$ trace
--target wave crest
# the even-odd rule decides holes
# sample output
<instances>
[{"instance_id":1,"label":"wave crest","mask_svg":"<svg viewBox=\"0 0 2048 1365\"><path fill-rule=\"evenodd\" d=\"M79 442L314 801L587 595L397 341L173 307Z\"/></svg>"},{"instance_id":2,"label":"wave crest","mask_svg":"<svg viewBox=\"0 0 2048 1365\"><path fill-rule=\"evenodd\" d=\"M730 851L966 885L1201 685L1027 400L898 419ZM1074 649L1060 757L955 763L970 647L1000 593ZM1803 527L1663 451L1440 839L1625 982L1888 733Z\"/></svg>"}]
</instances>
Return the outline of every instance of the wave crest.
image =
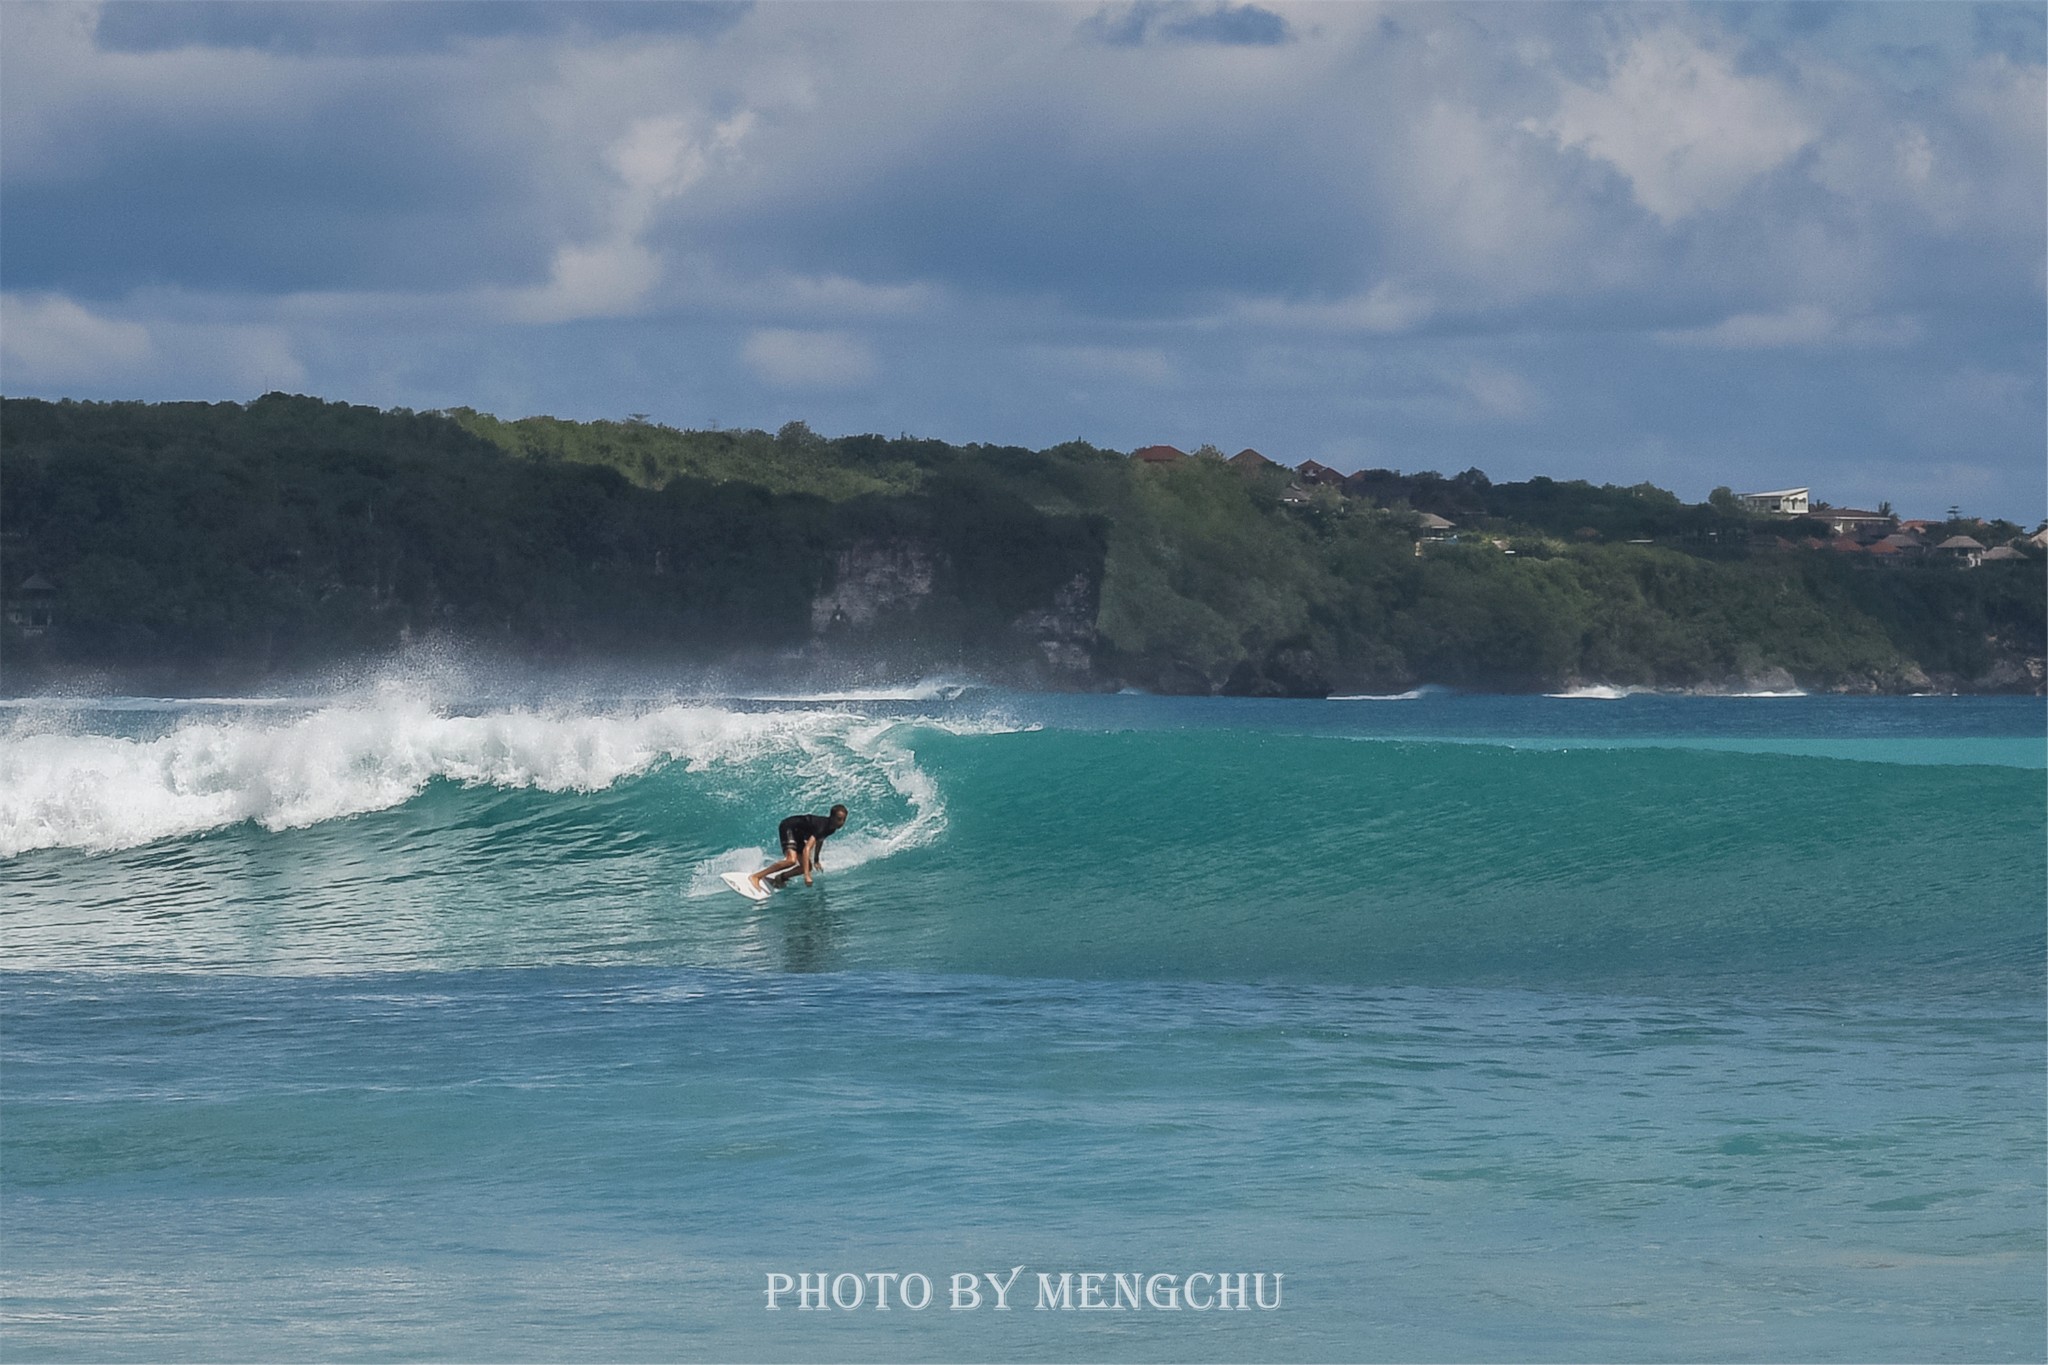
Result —
<instances>
[{"instance_id":1,"label":"wave crest","mask_svg":"<svg viewBox=\"0 0 2048 1365\"><path fill-rule=\"evenodd\" d=\"M912 754L890 735L900 721L875 722L841 710L742 711L686 702L619 710L514 707L460 715L422 697L383 691L372 697L324 705L304 714L184 714L165 733L137 736L76 731L76 712L55 730L22 722L0 737L0 858L51 847L103 852L250 823L276 832L401 806L438 780L468 785L564 792L595 792L670 763L698 773L722 764L780 763L789 766L806 788L890 788L912 812L907 824L850 838L836 848L842 866L927 841L943 828L943 802Z\"/></svg>"}]
</instances>

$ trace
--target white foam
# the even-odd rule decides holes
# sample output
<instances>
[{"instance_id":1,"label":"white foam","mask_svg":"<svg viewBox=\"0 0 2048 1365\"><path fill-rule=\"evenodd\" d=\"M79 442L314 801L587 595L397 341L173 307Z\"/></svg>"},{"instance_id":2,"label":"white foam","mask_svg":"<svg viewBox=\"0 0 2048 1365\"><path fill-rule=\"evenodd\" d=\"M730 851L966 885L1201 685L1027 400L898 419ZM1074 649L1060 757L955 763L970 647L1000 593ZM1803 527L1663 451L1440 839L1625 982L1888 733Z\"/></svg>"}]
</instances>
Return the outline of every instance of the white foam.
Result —
<instances>
[{"instance_id":1,"label":"white foam","mask_svg":"<svg viewBox=\"0 0 2048 1365\"><path fill-rule=\"evenodd\" d=\"M1587 699L1616 700L1638 695L1654 695L1655 689L1633 686L1616 686L1599 684L1571 688L1566 691L1544 694L1549 697L1559 699Z\"/></svg>"},{"instance_id":2,"label":"white foam","mask_svg":"<svg viewBox=\"0 0 2048 1365\"><path fill-rule=\"evenodd\" d=\"M1773 698L1800 698L1810 694L1798 689L1739 691L1724 691L1716 689L1661 689L1631 685L1621 686L1595 684L1544 695L1557 699L1590 699L1617 700L1639 695L1744 699Z\"/></svg>"},{"instance_id":3,"label":"white foam","mask_svg":"<svg viewBox=\"0 0 2048 1365\"><path fill-rule=\"evenodd\" d=\"M850 870L935 841L946 828L945 806L935 782L917 765L914 753L901 742L906 727L895 721L856 721L835 737L847 752L875 771L910 809L911 818L900 825L863 826L855 824L830 837L820 855L820 865L836 872ZM772 861L764 849L748 847L730 850L703 861L694 870L684 895L696 898L728 893L721 879L726 872L753 872Z\"/></svg>"},{"instance_id":4,"label":"white foam","mask_svg":"<svg viewBox=\"0 0 2048 1365\"><path fill-rule=\"evenodd\" d=\"M952 679L939 677L900 686L850 689L830 691L779 693L752 692L733 694L735 700L796 704L837 704L886 701L904 702L955 701L969 689L970 684Z\"/></svg>"},{"instance_id":5,"label":"white foam","mask_svg":"<svg viewBox=\"0 0 2048 1365\"><path fill-rule=\"evenodd\" d=\"M56 846L102 852L252 822L271 831L298 828L401 805L436 780L508 788L590 793L668 762L695 770L768 758L787 764L806 787L829 793L874 771L912 807L906 826L835 842L838 865L851 866L926 841L944 827L943 802L908 750L890 734L900 722L872 722L843 710L741 711L681 702L635 709L503 708L473 715L455 714L423 696L390 686L296 716L179 714L169 731L149 738L77 731L81 713L26 716L0 734L0 858Z\"/></svg>"},{"instance_id":6,"label":"white foam","mask_svg":"<svg viewBox=\"0 0 2048 1365\"><path fill-rule=\"evenodd\" d=\"M1429 694L1424 690L1417 688L1398 694L1368 694L1332 695L1325 699L1335 702L1383 701L1408 701L1419 700Z\"/></svg>"},{"instance_id":7,"label":"white foam","mask_svg":"<svg viewBox=\"0 0 2048 1365\"><path fill-rule=\"evenodd\" d=\"M0 710L63 713L97 711L118 712L223 709L305 708L335 702L333 698L281 696L172 698L168 697L35 695L26 697L0 698Z\"/></svg>"}]
</instances>

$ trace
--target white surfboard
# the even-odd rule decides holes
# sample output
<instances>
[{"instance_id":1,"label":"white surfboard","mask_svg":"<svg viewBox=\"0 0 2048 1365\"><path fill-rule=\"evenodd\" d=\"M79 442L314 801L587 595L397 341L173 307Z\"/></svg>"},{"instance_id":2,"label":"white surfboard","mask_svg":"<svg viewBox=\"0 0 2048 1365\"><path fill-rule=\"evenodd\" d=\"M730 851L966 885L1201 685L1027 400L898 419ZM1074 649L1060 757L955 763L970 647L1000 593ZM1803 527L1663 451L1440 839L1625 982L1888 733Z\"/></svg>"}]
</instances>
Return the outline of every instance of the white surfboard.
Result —
<instances>
[{"instance_id":1,"label":"white surfboard","mask_svg":"<svg viewBox=\"0 0 2048 1365\"><path fill-rule=\"evenodd\" d=\"M770 893L767 889L755 887L746 874L733 872L721 873L722 880L734 891L754 901L764 901L769 898Z\"/></svg>"}]
</instances>

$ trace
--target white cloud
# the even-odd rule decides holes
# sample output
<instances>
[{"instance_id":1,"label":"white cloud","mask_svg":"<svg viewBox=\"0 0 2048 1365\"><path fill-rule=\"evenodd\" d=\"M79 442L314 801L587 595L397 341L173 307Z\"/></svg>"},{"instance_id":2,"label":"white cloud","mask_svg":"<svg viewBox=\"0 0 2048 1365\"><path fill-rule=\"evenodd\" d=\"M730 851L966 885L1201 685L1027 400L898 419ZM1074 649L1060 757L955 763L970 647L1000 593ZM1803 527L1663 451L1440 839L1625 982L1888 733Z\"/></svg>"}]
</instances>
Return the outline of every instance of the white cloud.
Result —
<instances>
[{"instance_id":1,"label":"white cloud","mask_svg":"<svg viewBox=\"0 0 2048 1365\"><path fill-rule=\"evenodd\" d=\"M684 194L714 169L737 160L740 144L755 121L752 112L743 110L711 128L703 138L693 137L685 118L674 116L639 119L605 150L603 160L617 181L604 234L594 242L564 244L556 249L547 284L533 288L496 291L506 314L517 321L547 323L628 315L638 311L663 277L664 261L643 239L664 205Z\"/></svg>"},{"instance_id":2,"label":"white cloud","mask_svg":"<svg viewBox=\"0 0 2048 1365\"><path fill-rule=\"evenodd\" d=\"M9 385L91 383L135 373L155 359L156 351L147 328L137 323L105 318L58 294L8 295L0 295L0 359Z\"/></svg>"},{"instance_id":3,"label":"white cloud","mask_svg":"<svg viewBox=\"0 0 2048 1365\"><path fill-rule=\"evenodd\" d=\"M21 387L87 389L115 386L155 387L167 383L242 392L303 384L308 376L286 329L271 325L145 315L143 319L106 316L59 294L0 294L0 385L18 391Z\"/></svg>"},{"instance_id":4,"label":"white cloud","mask_svg":"<svg viewBox=\"0 0 2048 1365\"><path fill-rule=\"evenodd\" d=\"M944 430L965 440L1032 433L1141 438L1159 418L1129 396L1173 393L1178 421L1287 434L1299 450L1353 423L1392 463L1440 463L1439 443L1525 420L1517 447L1574 452L1624 478L1659 432L1697 452L1707 425L1749 441L1815 423L1866 449L1879 425L1932 447L2008 406L1942 407L1919 352L1891 357L1920 327L1998 375L2037 369L2043 279L2044 72L2037 61L1972 55L1967 15L1936 57L1888 55L1839 33L1880 11L1886 52L1903 53L1939 6L1875 6L1806 27L1748 20L1722 7L1284 5L1294 42L1266 47L1092 45L1075 35L1096 4L919 7L778 4L739 10L712 34L618 34L601 24L493 26L489 36L387 47L208 43L116 50L94 42L91 6L1 0L0 169L9 230L4 368L49 390L240 396L300 384L340 395L374 372L378 397L416 407L487 399L620 412L670 405L670 420L746 417L771 388L810 389L847 429ZM1756 404L1652 406L1705 348L1774 378ZM1942 423L1873 416L1881 382L1907 407L1941 407ZM2013 403L2038 431L2039 387ZM1858 367L1826 363L1830 351L1864 347ZM2038 450L2012 459L2031 491Z\"/></svg>"},{"instance_id":5,"label":"white cloud","mask_svg":"<svg viewBox=\"0 0 2048 1365\"><path fill-rule=\"evenodd\" d=\"M1371 214L1393 229L1388 251L1394 267L1413 283L1388 286L1363 300L1378 330L1396 330L1420 311L1460 311L1514 304L1533 298L1611 288L1641 264L1635 242L1611 229L1559 165L1554 143L1525 129L1475 96L1435 99L1389 118L1388 148Z\"/></svg>"},{"instance_id":6,"label":"white cloud","mask_svg":"<svg viewBox=\"0 0 2048 1365\"><path fill-rule=\"evenodd\" d=\"M1365 292L1329 302L1301 302L1272 298L1255 298L1239 302L1232 311L1233 319L1265 327L1376 334L1407 333L1433 316L1438 306L1429 295L1395 280L1383 280Z\"/></svg>"},{"instance_id":7,"label":"white cloud","mask_svg":"<svg viewBox=\"0 0 2048 1365\"><path fill-rule=\"evenodd\" d=\"M1544 405L1541 391L1518 372L1494 365L1474 364L1463 378L1463 386L1489 416L1506 419L1520 419L1532 416Z\"/></svg>"},{"instance_id":8,"label":"white cloud","mask_svg":"<svg viewBox=\"0 0 2048 1365\"><path fill-rule=\"evenodd\" d=\"M780 387L796 389L838 389L858 386L874 378L878 368L871 350L860 340L842 332L765 328L752 331L741 350L742 359L761 379Z\"/></svg>"},{"instance_id":9,"label":"white cloud","mask_svg":"<svg viewBox=\"0 0 2048 1365\"><path fill-rule=\"evenodd\" d=\"M298 356L294 338L285 329L269 326L240 326L190 327L172 326L161 329L165 346L184 349L213 383L224 382L232 391L251 392L303 388L308 381L308 370Z\"/></svg>"},{"instance_id":10,"label":"white cloud","mask_svg":"<svg viewBox=\"0 0 2048 1365\"><path fill-rule=\"evenodd\" d=\"M1738 73L1732 55L1673 25L1641 34L1613 60L1603 86L1564 82L1555 114L1526 125L1611 164L1628 178L1636 200L1667 226L1699 211L1724 207L1753 181L1784 164L1814 140L1815 132L1794 97L1770 78Z\"/></svg>"},{"instance_id":11,"label":"white cloud","mask_svg":"<svg viewBox=\"0 0 2048 1365\"><path fill-rule=\"evenodd\" d=\"M1908 344L1920 334L1917 324L1908 317L1841 317L1819 305L1803 304L1773 313L1746 313L1729 316L1709 326L1657 331L1656 338L1668 344L1738 350L1836 345L1859 346L1898 346Z\"/></svg>"}]
</instances>

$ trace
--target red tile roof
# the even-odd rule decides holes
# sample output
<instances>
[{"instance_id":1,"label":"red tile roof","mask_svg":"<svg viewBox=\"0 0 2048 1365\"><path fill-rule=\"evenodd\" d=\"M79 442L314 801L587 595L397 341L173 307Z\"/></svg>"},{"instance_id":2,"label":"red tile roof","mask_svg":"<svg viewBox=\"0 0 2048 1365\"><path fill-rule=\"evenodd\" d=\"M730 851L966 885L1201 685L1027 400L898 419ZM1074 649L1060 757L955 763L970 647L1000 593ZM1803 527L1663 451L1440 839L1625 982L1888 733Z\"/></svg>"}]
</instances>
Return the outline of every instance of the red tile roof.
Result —
<instances>
[{"instance_id":1,"label":"red tile roof","mask_svg":"<svg viewBox=\"0 0 2048 1365\"><path fill-rule=\"evenodd\" d=\"M1185 453L1169 445L1154 445L1141 448L1133 452L1132 458L1149 463L1170 463L1186 458Z\"/></svg>"}]
</instances>

